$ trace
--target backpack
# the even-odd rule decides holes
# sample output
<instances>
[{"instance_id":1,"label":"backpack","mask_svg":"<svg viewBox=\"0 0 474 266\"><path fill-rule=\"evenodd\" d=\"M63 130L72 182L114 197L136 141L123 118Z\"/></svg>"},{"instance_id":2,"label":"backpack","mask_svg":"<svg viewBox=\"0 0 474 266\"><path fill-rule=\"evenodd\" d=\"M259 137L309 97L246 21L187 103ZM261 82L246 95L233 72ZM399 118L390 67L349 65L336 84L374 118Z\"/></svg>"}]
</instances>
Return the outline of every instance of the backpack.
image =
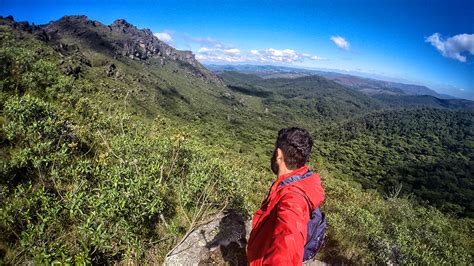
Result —
<instances>
[{"instance_id":1,"label":"backpack","mask_svg":"<svg viewBox=\"0 0 474 266\"><path fill-rule=\"evenodd\" d=\"M321 247L324 239L326 226L326 222L325 213L321 212L319 207L312 210L310 214L310 219L307 225L307 241L304 246L304 252L303 261L307 261L313 258L317 253ZM307 173L301 176L292 176L280 182L279 187L281 187L296 181L303 179L312 175L313 173L312 171L308 171ZM304 196L308 203L308 205L310 204L309 200L306 194L300 189L302 195Z\"/></svg>"}]
</instances>

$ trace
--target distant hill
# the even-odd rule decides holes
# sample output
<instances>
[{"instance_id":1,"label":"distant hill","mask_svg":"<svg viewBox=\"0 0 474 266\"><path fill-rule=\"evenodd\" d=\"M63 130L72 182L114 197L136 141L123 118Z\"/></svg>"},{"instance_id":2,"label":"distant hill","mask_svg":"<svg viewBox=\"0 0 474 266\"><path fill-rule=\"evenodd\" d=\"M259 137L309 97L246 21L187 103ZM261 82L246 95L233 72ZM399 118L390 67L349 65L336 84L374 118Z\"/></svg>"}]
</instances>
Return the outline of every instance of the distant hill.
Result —
<instances>
[{"instance_id":1,"label":"distant hill","mask_svg":"<svg viewBox=\"0 0 474 266\"><path fill-rule=\"evenodd\" d=\"M329 117L332 121L349 118L352 116L383 108L383 104L362 93L348 88L330 80L316 75L304 76L296 78L263 78L253 74L247 74L229 71L226 71L219 74L229 86L229 88L248 94L261 94L266 93L263 102L270 110L283 107L290 108L284 112L301 114L315 121L326 121Z\"/></svg>"},{"instance_id":2,"label":"distant hill","mask_svg":"<svg viewBox=\"0 0 474 266\"><path fill-rule=\"evenodd\" d=\"M424 86L387 81L373 79L352 75L334 72L304 69L288 67L265 65L205 65L211 70L217 73L224 71L236 71L244 73L253 73L265 78L280 78L278 77L294 78L311 75L319 75L338 83L370 95L384 94L391 95L427 95L443 99L451 99L455 97L438 93Z\"/></svg>"},{"instance_id":3,"label":"distant hill","mask_svg":"<svg viewBox=\"0 0 474 266\"><path fill-rule=\"evenodd\" d=\"M451 109L469 109L474 110L474 101L462 99L442 99L435 97L427 95L398 95L382 94L377 95L373 95L372 97L379 100L385 104L389 107L393 108L406 107L439 107Z\"/></svg>"},{"instance_id":4,"label":"distant hill","mask_svg":"<svg viewBox=\"0 0 474 266\"><path fill-rule=\"evenodd\" d=\"M439 98L443 98L443 96L432 90L424 86L408 84L398 83L394 82L371 79L347 75L327 75L321 74L329 79L333 80L339 83L358 90L368 94L377 94L400 95L427 95Z\"/></svg>"},{"instance_id":5,"label":"distant hill","mask_svg":"<svg viewBox=\"0 0 474 266\"><path fill-rule=\"evenodd\" d=\"M238 73L246 74L248 78L253 79L258 76L262 79L298 79L311 76L319 76L332 81L343 86L360 92L372 98L377 100L383 105L390 108L407 107L407 108L426 107L436 107L454 109L474 109L474 101L456 98L445 94L439 94L432 90L424 86L414 85L371 79L333 72L328 72L287 67L266 65L262 66L258 65L206 65L210 70L230 81L234 79L225 73L233 72L234 77ZM252 75L256 76L251 78Z\"/></svg>"}]
</instances>

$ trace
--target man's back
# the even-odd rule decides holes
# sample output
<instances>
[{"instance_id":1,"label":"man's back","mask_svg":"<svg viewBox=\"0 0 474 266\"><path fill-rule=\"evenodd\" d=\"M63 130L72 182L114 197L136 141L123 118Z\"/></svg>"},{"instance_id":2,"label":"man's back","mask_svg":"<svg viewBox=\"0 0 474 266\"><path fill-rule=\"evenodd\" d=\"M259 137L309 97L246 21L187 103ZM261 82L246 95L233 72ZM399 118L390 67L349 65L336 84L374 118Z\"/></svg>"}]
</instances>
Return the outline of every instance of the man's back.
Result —
<instances>
[{"instance_id":1,"label":"man's back","mask_svg":"<svg viewBox=\"0 0 474 266\"><path fill-rule=\"evenodd\" d=\"M319 175L314 173L306 178L296 181L284 186L280 186L280 182L292 176L305 175L308 171L307 166L304 166L279 176L276 182L273 183L268 196L254 216L252 224L252 230L249 241L247 252L248 262L252 265L261 265L265 264L282 265L297 265L302 263L307 234L307 224L310 217L311 210L318 207L324 199L324 191L321 184Z\"/></svg>"}]
</instances>

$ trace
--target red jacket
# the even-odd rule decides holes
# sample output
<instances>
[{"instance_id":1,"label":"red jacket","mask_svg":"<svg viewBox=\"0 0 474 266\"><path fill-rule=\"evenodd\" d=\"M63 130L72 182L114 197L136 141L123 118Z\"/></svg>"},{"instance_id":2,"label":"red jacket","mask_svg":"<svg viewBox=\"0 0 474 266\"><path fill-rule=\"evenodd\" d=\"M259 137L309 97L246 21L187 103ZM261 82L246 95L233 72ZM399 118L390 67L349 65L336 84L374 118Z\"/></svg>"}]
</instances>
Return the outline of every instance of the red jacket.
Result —
<instances>
[{"instance_id":1,"label":"red jacket","mask_svg":"<svg viewBox=\"0 0 474 266\"><path fill-rule=\"evenodd\" d=\"M273 183L267 198L263 203L258 211L254 215L252 223L252 229L248 243L247 250L247 258L250 265L301 265L303 260L304 246L307 236L307 226L310 216L310 211L320 205L324 199L324 191L321 184L319 175L315 173L308 177L281 187L277 187L281 181L289 177L296 175L304 175L308 170L306 165L287 174L278 177L277 181ZM302 192L306 195L309 200L310 207Z\"/></svg>"}]
</instances>

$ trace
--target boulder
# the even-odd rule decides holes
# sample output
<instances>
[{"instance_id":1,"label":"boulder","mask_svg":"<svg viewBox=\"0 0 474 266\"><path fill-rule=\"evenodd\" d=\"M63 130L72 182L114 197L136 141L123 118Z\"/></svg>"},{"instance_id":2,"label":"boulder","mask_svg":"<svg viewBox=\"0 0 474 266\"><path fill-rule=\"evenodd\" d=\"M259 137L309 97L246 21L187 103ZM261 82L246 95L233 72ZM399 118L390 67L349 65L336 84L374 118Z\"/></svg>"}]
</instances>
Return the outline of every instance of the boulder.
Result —
<instances>
[{"instance_id":1,"label":"boulder","mask_svg":"<svg viewBox=\"0 0 474 266\"><path fill-rule=\"evenodd\" d=\"M247 265L246 254L246 245L251 226L251 221L245 219L240 215L235 212L232 211L218 214L215 219L196 228L193 232L189 234L183 242L176 247L164 261L164 265L205 265L209 264L228 265Z\"/></svg>"}]
</instances>

